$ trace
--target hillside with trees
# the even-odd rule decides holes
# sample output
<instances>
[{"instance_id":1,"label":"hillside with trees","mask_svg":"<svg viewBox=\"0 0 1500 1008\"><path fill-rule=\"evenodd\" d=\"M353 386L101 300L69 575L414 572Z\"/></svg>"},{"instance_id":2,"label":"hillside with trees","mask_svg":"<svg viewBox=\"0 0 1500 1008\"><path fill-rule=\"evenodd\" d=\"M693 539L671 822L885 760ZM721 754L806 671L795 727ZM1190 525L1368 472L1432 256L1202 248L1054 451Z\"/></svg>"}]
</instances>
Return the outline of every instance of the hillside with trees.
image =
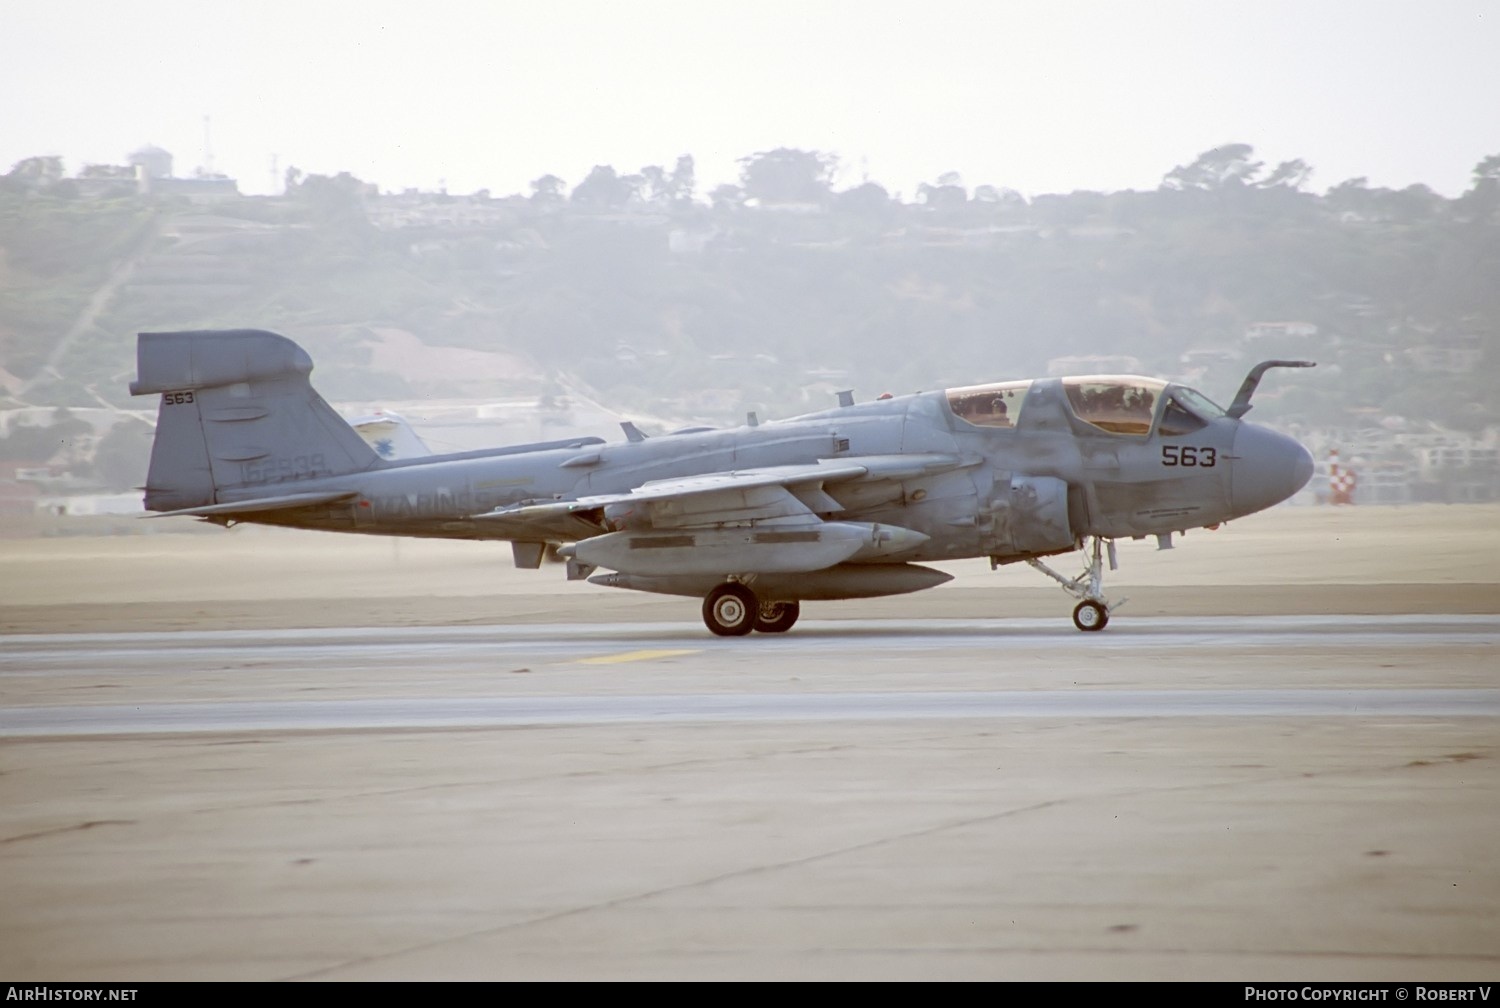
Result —
<instances>
[{"instance_id":1,"label":"hillside with trees","mask_svg":"<svg viewBox=\"0 0 1500 1008\"><path fill-rule=\"evenodd\" d=\"M1340 429L1372 422L1415 422L1478 435L1500 422L1500 155L1476 164L1471 189L1449 200L1418 184L1395 192L1352 178L1315 194L1306 163L1261 164L1248 144L1228 144L1165 171L1157 189L1032 196L947 173L903 200L872 180L839 190L835 154L782 149L746 155L738 184L697 191L691 157L626 173L601 165L575 184L544 175L524 194L383 193L364 179L288 172L283 196L248 197L96 166L69 178L56 158L28 158L0 179L0 407L144 407L128 395L137 331L224 327L273 328L306 345L317 363L316 382L330 399L500 398L580 387L620 409L711 423L739 423L750 409L767 419L829 405L832 390L852 388L860 398L1048 372L1132 368L1185 380L1225 402L1250 364L1270 356L1315 359L1320 367L1271 381L1257 400L1257 419L1296 429ZM526 363L509 376L435 378L379 364L382 334L400 331L431 347L498 353Z\"/></svg>"}]
</instances>

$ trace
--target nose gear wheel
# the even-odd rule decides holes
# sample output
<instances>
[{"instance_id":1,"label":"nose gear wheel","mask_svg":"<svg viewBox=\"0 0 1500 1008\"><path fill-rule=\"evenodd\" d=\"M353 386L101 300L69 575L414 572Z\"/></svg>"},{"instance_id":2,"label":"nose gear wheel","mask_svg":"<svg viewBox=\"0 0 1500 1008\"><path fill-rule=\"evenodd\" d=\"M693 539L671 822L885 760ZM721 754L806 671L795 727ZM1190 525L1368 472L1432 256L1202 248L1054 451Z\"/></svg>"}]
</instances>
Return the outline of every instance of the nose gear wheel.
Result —
<instances>
[{"instance_id":1,"label":"nose gear wheel","mask_svg":"<svg viewBox=\"0 0 1500 1008\"><path fill-rule=\"evenodd\" d=\"M1095 631L1102 630L1108 622L1108 609L1100 602L1092 600L1085 600L1078 603L1073 612L1073 620L1075 627L1081 631Z\"/></svg>"}]
</instances>

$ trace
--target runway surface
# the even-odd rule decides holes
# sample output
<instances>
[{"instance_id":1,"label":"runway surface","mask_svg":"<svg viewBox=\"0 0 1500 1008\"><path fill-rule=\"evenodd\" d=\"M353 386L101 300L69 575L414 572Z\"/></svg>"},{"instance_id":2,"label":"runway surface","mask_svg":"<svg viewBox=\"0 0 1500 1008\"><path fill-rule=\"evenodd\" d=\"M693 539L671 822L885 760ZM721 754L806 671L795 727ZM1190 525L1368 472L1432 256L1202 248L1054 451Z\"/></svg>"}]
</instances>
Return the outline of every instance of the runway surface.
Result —
<instances>
[{"instance_id":1,"label":"runway surface","mask_svg":"<svg viewBox=\"0 0 1500 1008\"><path fill-rule=\"evenodd\" d=\"M719 641L677 624L639 624L262 631L17 636L0 641L0 681L19 696L26 680L54 689L78 677L208 676L229 669L267 669L310 679L328 669L377 677L408 676L411 688L441 691L502 669L632 663L636 683L663 663L690 664L705 690L723 689L747 658L768 663L813 661L830 654L841 664L925 662L939 653L945 666L973 662L989 682L1003 686L1006 667L988 656L997 647L1010 651L1004 662L1015 663L1017 649L1078 649L1100 661L1141 662L1176 652L1212 656L1247 649L1314 647L1343 656L1407 652L1482 651L1500 657L1500 620L1483 616L1426 617L1305 617L1217 619L1208 633L1191 620L1140 620L1102 636L1085 637L1036 620L808 623L794 636ZM650 693L639 695L485 696L366 699L41 705L0 709L0 736L30 736L213 731L444 727L720 720L1325 715L1500 716L1500 689L1284 688L1203 689L923 690L915 681L898 693L870 689L874 676L853 683L841 676L833 683L858 692ZM514 694L516 683L488 682L489 690ZM556 687L533 676L521 689ZM414 669L442 669L435 676Z\"/></svg>"},{"instance_id":2,"label":"runway surface","mask_svg":"<svg viewBox=\"0 0 1500 1008\"><path fill-rule=\"evenodd\" d=\"M804 621L788 634L724 640L689 622L10 635L0 641L0 974L11 980L694 979L1494 980L1500 977L1500 771L1500 616L1121 618L1100 634L1079 634L1064 619Z\"/></svg>"}]
</instances>

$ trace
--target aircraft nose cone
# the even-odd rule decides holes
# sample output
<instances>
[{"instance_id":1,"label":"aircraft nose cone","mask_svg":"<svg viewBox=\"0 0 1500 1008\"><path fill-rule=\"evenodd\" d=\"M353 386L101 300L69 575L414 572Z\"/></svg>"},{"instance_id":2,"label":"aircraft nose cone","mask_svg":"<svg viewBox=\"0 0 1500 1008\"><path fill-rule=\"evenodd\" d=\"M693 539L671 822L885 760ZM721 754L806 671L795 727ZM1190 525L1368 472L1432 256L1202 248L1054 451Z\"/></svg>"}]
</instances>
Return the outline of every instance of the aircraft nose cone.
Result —
<instances>
[{"instance_id":1,"label":"aircraft nose cone","mask_svg":"<svg viewBox=\"0 0 1500 1008\"><path fill-rule=\"evenodd\" d=\"M1230 502L1237 515L1247 515L1270 507L1291 497L1305 486L1313 474L1314 464L1310 453L1296 440L1263 427L1242 423L1233 444L1234 461L1230 479Z\"/></svg>"}]
</instances>

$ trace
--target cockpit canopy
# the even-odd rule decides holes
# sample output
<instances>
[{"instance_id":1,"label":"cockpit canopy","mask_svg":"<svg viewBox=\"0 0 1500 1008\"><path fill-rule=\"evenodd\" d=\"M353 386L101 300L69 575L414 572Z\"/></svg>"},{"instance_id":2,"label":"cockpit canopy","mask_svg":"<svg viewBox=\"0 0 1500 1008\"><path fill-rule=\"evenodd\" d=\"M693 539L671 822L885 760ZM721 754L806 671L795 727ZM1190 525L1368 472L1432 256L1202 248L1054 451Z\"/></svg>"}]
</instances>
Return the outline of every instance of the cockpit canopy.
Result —
<instances>
[{"instance_id":1,"label":"cockpit canopy","mask_svg":"<svg viewBox=\"0 0 1500 1008\"><path fill-rule=\"evenodd\" d=\"M1164 436L1179 436L1203 428L1213 418L1225 416L1227 412L1195 389L1154 378L1129 375L1097 375L1062 378L1061 383L1070 408L1079 419L1109 433L1143 437L1156 429ZM946 398L955 416L977 427L1008 428L1017 425L1032 381L1024 380L947 389Z\"/></svg>"},{"instance_id":2,"label":"cockpit canopy","mask_svg":"<svg viewBox=\"0 0 1500 1008\"><path fill-rule=\"evenodd\" d=\"M1082 420L1108 432L1144 436L1150 433L1155 416L1156 407L1166 386L1162 380L1132 376L1086 376L1064 378L1062 383L1067 399L1075 414Z\"/></svg>"},{"instance_id":3,"label":"cockpit canopy","mask_svg":"<svg viewBox=\"0 0 1500 1008\"><path fill-rule=\"evenodd\" d=\"M1156 427L1163 436L1177 436L1201 429L1212 419L1226 415L1224 410L1196 390L1159 379L1137 376L1081 376L1062 379L1062 384L1071 409L1082 420L1106 432L1145 437Z\"/></svg>"},{"instance_id":4,"label":"cockpit canopy","mask_svg":"<svg viewBox=\"0 0 1500 1008\"><path fill-rule=\"evenodd\" d=\"M1030 379L948 389L946 393L949 405L955 415L973 425L983 427L1013 427L1019 420L1024 401L1031 384Z\"/></svg>"}]
</instances>

